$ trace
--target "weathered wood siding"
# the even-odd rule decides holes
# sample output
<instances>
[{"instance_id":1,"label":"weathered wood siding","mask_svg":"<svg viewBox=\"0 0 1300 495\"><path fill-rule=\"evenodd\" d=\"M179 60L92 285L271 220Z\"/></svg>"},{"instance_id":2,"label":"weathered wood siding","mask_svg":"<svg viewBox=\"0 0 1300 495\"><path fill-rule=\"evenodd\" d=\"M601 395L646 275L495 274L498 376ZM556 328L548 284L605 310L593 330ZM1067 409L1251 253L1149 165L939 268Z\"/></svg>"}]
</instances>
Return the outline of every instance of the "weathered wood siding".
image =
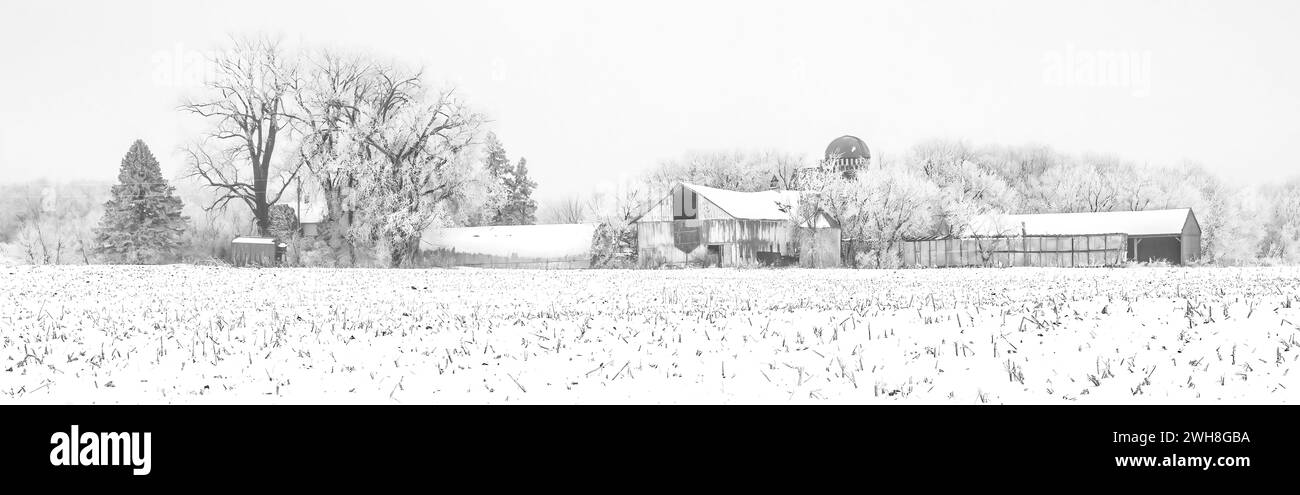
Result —
<instances>
[{"instance_id":1,"label":"weathered wood siding","mask_svg":"<svg viewBox=\"0 0 1300 495\"><path fill-rule=\"evenodd\" d=\"M278 248L278 240L271 243L251 243L235 241L231 243L230 256L230 262L236 266L275 266L279 263Z\"/></svg>"},{"instance_id":2,"label":"weathered wood siding","mask_svg":"<svg viewBox=\"0 0 1300 495\"><path fill-rule=\"evenodd\" d=\"M736 266L759 262L760 253L777 253L782 256L800 256L800 265L823 267L839 265L839 247L840 230L835 228L798 229L790 221L717 219L649 221L644 217L637 224L639 264L643 267L684 264L704 264L708 262L708 245L721 245L721 266ZM676 225L678 233L683 229L698 229L699 245L689 252L680 250L674 235Z\"/></svg>"}]
</instances>

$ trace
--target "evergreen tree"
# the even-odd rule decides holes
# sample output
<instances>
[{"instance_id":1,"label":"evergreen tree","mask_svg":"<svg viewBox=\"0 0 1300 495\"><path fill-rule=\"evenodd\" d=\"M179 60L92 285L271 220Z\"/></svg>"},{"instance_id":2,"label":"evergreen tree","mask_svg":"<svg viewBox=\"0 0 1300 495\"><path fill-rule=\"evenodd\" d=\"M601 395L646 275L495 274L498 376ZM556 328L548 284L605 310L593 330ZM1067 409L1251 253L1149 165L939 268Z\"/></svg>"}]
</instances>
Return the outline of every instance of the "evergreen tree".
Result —
<instances>
[{"instance_id":1,"label":"evergreen tree","mask_svg":"<svg viewBox=\"0 0 1300 495\"><path fill-rule=\"evenodd\" d=\"M485 151L484 168L488 175L491 182L487 190L489 197L485 205L485 210L480 219L471 218L469 224L474 225L482 224L495 225L508 224L507 218L509 203L509 181L512 171L512 167L503 145L494 132L488 132L485 141Z\"/></svg>"},{"instance_id":2,"label":"evergreen tree","mask_svg":"<svg viewBox=\"0 0 1300 495\"><path fill-rule=\"evenodd\" d=\"M536 220L535 215L537 208L536 202L531 195L537 184L529 178L525 158L521 158L517 166L506 180L508 200L503 213L504 224L515 225L533 225Z\"/></svg>"},{"instance_id":3,"label":"evergreen tree","mask_svg":"<svg viewBox=\"0 0 1300 495\"><path fill-rule=\"evenodd\" d=\"M530 225L536 222L537 203L531 196L537 184L528 177L527 173L526 159L521 158L517 166L511 164L502 143L494 133L490 132L486 135L484 167L494 184L493 193L501 195L495 200L487 202L492 210L488 216L492 225Z\"/></svg>"},{"instance_id":4,"label":"evergreen tree","mask_svg":"<svg viewBox=\"0 0 1300 495\"><path fill-rule=\"evenodd\" d=\"M270 221L270 234L283 240L291 239L297 232L299 227L297 214L292 207L286 204L277 204L270 207L269 211Z\"/></svg>"},{"instance_id":5,"label":"evergreen tree","mask_svg":"<svg viewBox=\"0 0 1300 495\"><path fill-rule=\"evenodd\" d=\"M159 164L143 140L136 140L121 162L118 185L112 186L112 198L105 205L105 212L96 231L96 253L107 261L121 263L153 263L175 259L183 245L182 236L188 219L181 214L182 202L174 193L174 188L163 178Z\"/></svg>"},{"instance_id":6,"label":"evergreen tree","mask_svg":"<svg viewBox=\"0 0 1300 495\"><path fill-rule=\"evenodd\" d=\"M503 145L497 136L493 132L489 132L486 137L485 148L486 148L485 169L493 178L499 181L503 180L511 171L512 167Z\"/></svg>"}]
</instances>

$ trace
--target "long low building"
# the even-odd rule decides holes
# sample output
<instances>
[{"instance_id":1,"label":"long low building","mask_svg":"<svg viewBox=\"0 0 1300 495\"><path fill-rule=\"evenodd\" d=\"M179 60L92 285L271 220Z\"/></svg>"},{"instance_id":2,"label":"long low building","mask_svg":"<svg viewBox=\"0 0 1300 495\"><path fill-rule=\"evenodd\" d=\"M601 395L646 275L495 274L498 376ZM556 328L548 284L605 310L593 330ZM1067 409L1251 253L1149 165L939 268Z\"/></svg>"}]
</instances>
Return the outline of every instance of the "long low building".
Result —
<instances>
[{"instance_id":1,"label":"long low building","mask_svg":"<svg viewBox=\"0 0 1300 495\"><path fill-rule=\"evenodd\" d=\"M989 215L974 218L966 235L907 240L900 244L900 255L905 266L939 267L954 266L1110 266L1133 262L1164 262L1182 264L1197 260L1201 254L1201 228L1191 208L1117 212Z\"/></svg>"},{"instance_id":2,"label":"long low building","mask_svg":"<svg viewBox=\"0 0 1300 495\"><path fill-rule=\"evenodd\" d=\"M810 267L832 267L840 265L840 229L825 213L799 212L799 193L795 191L738 192L679 182L643 215L633 220L637 231L638 260L641 267L702 265L707 266L777 265L794 264Z\"/></svg>"},{"instance_id":3,"label":"long low building","mask_svg":"<svg viewBox=\"0 0 1300 495\"><path fill-rule=\"evenodd\" d=\"M431 262L444 265L508 268L587 268L591 265L592 243L597 224L559 224L469 227L430 229L421 237L421 247L424 255L431 258Z\"/></svg>"}]
</instances>

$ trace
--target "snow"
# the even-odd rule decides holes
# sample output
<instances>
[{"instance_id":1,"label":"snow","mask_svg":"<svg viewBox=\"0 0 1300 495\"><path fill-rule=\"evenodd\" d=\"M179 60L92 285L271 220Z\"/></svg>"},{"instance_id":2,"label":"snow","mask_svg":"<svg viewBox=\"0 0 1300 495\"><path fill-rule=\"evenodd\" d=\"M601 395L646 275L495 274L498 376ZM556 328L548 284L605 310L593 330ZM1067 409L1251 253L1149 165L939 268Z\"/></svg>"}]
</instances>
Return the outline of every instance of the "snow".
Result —
<instances>
[{"instance_id":1,"label":"snow","mask_svg":"<svg viewBox=\"0 0 1300 495\"><path fill-rule=\"evenodd\" d=\"M1300 364L1300 268L954 269L924 270L521 270L243 269L176 265L168 266L15 266L0 271L0 403L551 403L1295 403L1300 397L1300 379L1289 372Z\"/></svg>"},{"instance_id":2,"label":"snow","mask_svg":"<svg viewBox=\"0 0 1300 495\"><path fill-rule=\"evenodd\" d=\"M773 190L753 192L741 192L683 183L684 186L705 197L734 218L739 219L762 220L791 220L790 213L781 211L781 205L797 207L799 203L799 191L781 191Z\"/></svg>"},{"instance_id":3,"label":"snow","mask_svg":"<svg viewBox=\"0 0 1300 495\"><path fill-rule=\"evenodd\" d=\"M422 236L422 244L427 249L442 249L453 250L457 253L526 258L582 258L590 255L596 224L547 224L542 225L496 226L431 229Z\"/></svg>"},{"instance_id":4,"label":"snow","mask_svg":"<svg viewBox=\"0 0 1300 495\"><path fill-rule=\"evenodd\" d=\"M240 236L242 237L237 237L231 242L239 244L274 244L275 242L274 238L251 237L244 237Z\"/></svg>"},{"instance_id":5,"label":"snow","mask_svg":"<svg viewBox=\"0 0 1300 495\"><path fill-rule=\"evenodd\" d=\"M1181 234L1191 212L1187 207L1180 209L1083 213L1023 214L1001 215L992 214L978 217L972 220L971 230L978 235L1004 235L1008 233L1021 234L1022 226L1026 235L1087 235L1124 233L1131 236L1148 235L1174 235Z\"/></svg>"}]
</instances>

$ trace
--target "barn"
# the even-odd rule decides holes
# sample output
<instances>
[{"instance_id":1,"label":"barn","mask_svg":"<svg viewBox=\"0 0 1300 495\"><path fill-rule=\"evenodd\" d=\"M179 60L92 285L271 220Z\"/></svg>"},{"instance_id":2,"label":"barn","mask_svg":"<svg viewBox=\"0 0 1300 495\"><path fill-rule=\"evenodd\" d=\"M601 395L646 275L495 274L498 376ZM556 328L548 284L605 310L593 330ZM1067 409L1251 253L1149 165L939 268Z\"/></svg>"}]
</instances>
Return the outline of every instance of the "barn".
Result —
<instances>
[{"instance_id":1,"label":"barn","mask_svg":"<svg viewBox=\"0 0 1300 495\"><path fill-rule=\"evenodd\" d=\"M1201 228L1191 208L1161 210L1038 214L994 214L979 216L972 220L968 234L960 237L946 236L909 240L901 243L900 256L905 266L1110 266L1132 261L1139 262L1163 261L1173 264L1184 264L1199 259L1201 254Z\"/></svg>"},{"instance_id":2,"label":"barn","mask_svg":"<svg viewBox=\"0 0 1300 495\"><path fill-rule=\"evenodd\" d=\"M757 192L738 192L679 182L643 215L633 220L637 232L638 262L643 267L703 265L708 266L779 265L796 263L808 267L834 267L840 264L840 228L823 212L799 212L799 192L770 190Z\"/></svg>"}]
</instances>

